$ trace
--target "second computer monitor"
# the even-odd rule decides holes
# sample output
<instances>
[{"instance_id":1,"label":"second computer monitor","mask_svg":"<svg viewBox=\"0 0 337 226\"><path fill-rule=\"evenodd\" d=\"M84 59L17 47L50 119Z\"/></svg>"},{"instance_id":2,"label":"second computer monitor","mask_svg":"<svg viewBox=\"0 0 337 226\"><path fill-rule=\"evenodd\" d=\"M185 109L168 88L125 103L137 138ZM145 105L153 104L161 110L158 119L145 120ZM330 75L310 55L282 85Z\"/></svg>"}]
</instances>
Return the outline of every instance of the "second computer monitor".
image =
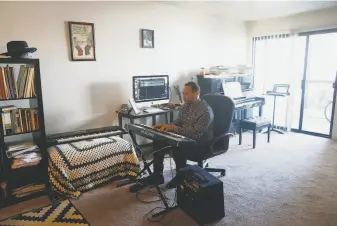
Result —
<instances>
[{"instance_id":1,"label":"second computer monitor","mask_svg":"<svg viewBox=\"0 0 337 226\"><path fill-rule=\"evenodd\" d=\"M165 103L169 101L169 79L168 75L153 75L151 76L134 76L133 79L133 98L136 103L146 102L150 102L158 104L161 103Z\"/></svg>"}]
</instances>

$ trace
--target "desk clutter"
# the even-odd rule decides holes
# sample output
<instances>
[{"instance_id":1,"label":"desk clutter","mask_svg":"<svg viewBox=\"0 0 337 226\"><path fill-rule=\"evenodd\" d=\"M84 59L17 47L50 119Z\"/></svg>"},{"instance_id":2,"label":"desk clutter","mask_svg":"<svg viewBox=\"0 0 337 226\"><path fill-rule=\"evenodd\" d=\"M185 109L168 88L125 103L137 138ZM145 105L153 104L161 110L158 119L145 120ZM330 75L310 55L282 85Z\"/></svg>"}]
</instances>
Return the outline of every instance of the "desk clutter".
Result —
<instances>
[{"instance_id":1,"label":"desk clutter","mask_svg":"<svg viewBox=\"0 0 337 226\"><path fill-rule=\"evenodd\" d=\"M164 109L179 109L179 106L180 108L182 104L170 103L165 103L167 104L163 104L151 105L151 107L154 107Z\"/></svg>"},{"instance_id":2,"label":"desk clutter","mask_svg":"<svg viewBox=\"0 0 337 226\"><path fill-rule=\"evenodd\" d=\"M153 113L158 112L161 110L178 110L181 106L181 104L171 103L166 103L164 104L158 104L150 105L150 107L145 107L141 109L138 109L136 106L136 112L137 110L138 114L142 112L141 111L145 113ZM119 110L116 111L116 113L131 113L132 110L134 110L133 106L129 106L128 104L122 104Z\"/></svg>"}]
</instances>

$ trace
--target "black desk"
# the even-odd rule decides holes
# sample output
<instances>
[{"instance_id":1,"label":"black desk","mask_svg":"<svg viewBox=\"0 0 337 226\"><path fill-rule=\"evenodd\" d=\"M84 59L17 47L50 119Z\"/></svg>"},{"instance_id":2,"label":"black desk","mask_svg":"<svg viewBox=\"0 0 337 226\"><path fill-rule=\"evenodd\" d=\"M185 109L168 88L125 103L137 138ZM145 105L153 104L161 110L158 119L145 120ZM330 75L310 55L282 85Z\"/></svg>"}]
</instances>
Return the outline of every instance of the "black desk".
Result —
<instances>
[{"instance_id":1,"label":"black desk","mask_svg":"<svg viewBox=\"0 0 337 226\"><path fill-rule=\"evenodd\" d=\"M160 109L160 111L151 113L143 112L143 111L138 114L135 114L133 110L129 113L124 111L118 113L119 126L122 128L123 128L123 118L125 118L129 119L131 123L134 123L134 120L137 119L143 118L152 117L152 124L155 125L156 123L156 116L160 115L164 115L167 124L171 123L173 120L173 114L175 111L179 111L179 109L171 108L173 109ZM169 119L168 117L169 114Z\"/></svg>"}]
</instances>

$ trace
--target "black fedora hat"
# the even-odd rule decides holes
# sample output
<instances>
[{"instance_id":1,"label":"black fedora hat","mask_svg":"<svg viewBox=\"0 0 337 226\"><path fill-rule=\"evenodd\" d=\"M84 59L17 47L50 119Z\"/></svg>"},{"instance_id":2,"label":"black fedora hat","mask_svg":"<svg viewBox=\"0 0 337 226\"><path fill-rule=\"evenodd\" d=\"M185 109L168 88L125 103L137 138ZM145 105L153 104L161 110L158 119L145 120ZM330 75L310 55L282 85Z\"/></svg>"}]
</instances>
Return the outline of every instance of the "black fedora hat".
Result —
<instances>
[{"instance_id":1,"label":"black fedora hat","mask_svg":"<svg viewBox=\"0 0 337 226\"><path fill-rule=\"evenodd\" d=\"M18 57L22 55L23 54L28 53L32 53L36 51L38 49L34 47L28 47L28 45L26 41L11 41L7 43L7 52L0 54L0 55L13 56L18 56Z\"/></svg>"}]
</instances>

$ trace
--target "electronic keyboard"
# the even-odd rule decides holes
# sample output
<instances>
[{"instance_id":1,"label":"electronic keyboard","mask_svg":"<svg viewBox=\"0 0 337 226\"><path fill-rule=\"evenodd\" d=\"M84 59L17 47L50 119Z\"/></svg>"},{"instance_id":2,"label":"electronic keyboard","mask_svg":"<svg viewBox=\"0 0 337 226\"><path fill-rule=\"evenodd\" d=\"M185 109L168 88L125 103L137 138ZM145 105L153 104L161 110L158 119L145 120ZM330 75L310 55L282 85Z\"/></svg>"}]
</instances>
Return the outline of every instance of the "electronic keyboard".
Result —
<instances>
[{"instance_id":1,"label":"electronic keyboard","mask_svg":"<svg viewBox=\"0 0 337 226\"><path fill-rule=\"evenodd\" d=\"M47 145L50 146L54 145L67 143L74 142L91 139L105 137L122 135L128 133L123 129L122 129L118 126L108 126L110 127L105 127L90 129L71 132L62 133L54 134L47 136Z\"/></svg>"},{"instance_id":2,"label":"electronic keyboard","mask_svg":"<svg viewBox=\"0 0 337 226\"><path fill-rule=\"evenodd\" d=\"M235 106L235 110L242 110L251 108L264 105L265 103L265 98L261 97L249 97L240 99L236 100L233 100Z\"/></svg>"},{"instance_id":3,"label":"electronic keyboard","mask_svg":"<svg viewBox=\"0 0 337 226\"><path fill-rule=\"evenodd\" d=\"M153 129L149 126L141 124L135 124L130 123L126 125L130 133L133 133L152 140L158 140L163 141L170 145L179 147L186 146L191 146L196 145L196 141L187 137L183 136L170 132L158 131L160 130Z\"/></svg>"}]
</instances>

